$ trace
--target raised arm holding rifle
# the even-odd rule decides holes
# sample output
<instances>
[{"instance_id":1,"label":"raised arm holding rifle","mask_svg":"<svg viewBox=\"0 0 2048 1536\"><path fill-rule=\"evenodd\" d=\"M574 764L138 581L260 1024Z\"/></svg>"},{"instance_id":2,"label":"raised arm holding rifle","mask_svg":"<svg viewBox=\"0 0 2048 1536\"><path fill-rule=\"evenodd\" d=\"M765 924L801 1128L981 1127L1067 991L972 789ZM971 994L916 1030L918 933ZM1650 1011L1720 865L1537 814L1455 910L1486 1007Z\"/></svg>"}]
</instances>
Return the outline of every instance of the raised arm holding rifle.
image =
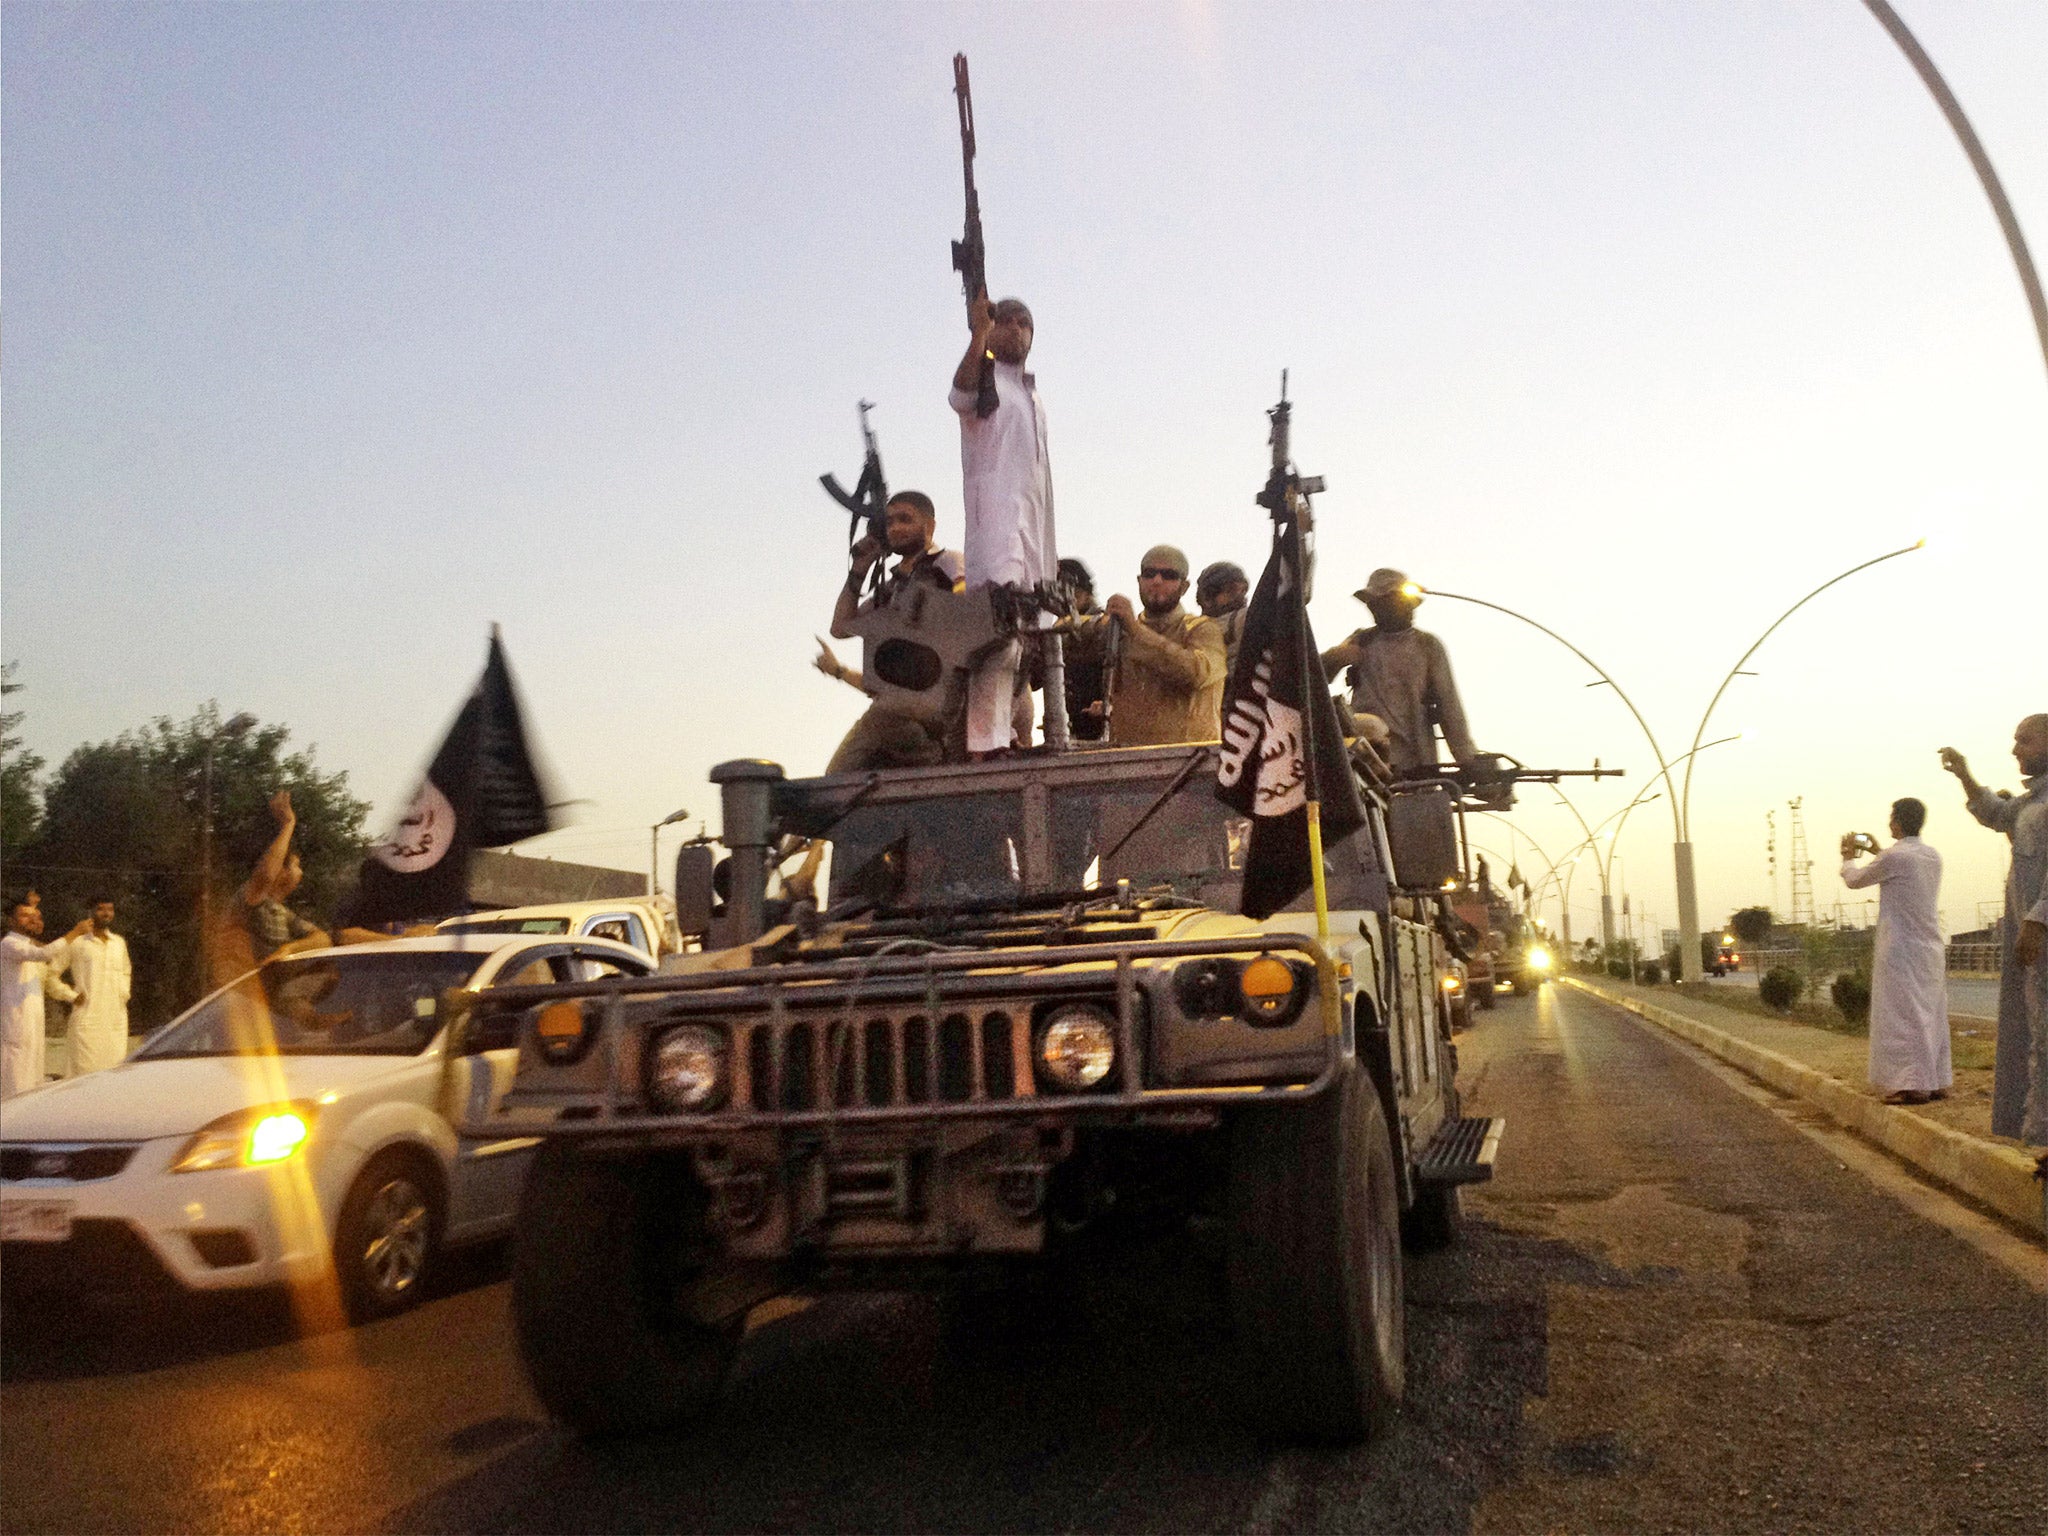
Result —
<instances>
[{"instance_id":1,"label":"raised arm holding rifle","mask_svg":"<svg viewBox=\"0 0 2048 1536\"><path fill-rule=\"evenodd\" d=\"M969 591L1006 587L1025 594L1056 591L1057 561L1045 417L1033 375L1024 370L1035 335L1032 313L1022 301L1011 297L991 305L987 291L979 206L973 178L974 133L965 57L955 56L955 90L959 105L966 193L966 226L963 238L953 243L953 264L962 277L970 339L952 379L949 402L960 419L963 475L965 580ZM994 650L973 672L968 692L967 748L971 755L987 756L1013 747L1012 711L1022 647L1014 638ZM1048 744L1064 746L1063 669L1056 636L1045 637Z\"/></svg>"}]
</instances>

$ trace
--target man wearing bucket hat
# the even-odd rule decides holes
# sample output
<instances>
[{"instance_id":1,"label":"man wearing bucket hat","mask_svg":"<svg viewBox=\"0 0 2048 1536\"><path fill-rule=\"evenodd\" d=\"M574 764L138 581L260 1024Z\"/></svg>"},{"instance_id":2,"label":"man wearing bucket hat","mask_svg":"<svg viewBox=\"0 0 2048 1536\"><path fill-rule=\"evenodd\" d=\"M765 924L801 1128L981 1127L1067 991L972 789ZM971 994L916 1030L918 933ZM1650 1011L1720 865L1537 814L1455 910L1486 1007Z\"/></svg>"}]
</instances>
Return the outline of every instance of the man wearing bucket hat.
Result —
<instances>
[{"instance_id":1,"label":"man wearing bucket hat","mask_svg":"<svg viewBox=\"0 0 2048 1536\"><path fill-rule=\"evenodd\" d=\"M1389 739L1387 750L1398 777L1433 774L1438 760L1435 731L1438 727L1456 762L1470 770L1479 762L1445 649L1438 637L1414 628L1414 613L1423 598L1422 589L1397 570L1381 567L1355 595L1372 612L1375 626L1357 631L1322 655L1326 679L1349 667L1350 703L1354 714L1370 714L1385 723Z\"/></svg>"},{"instance_id":2,"label":"man wearing bucket hat","mask_svg":"<svg viewBox=\"0 0 2048 1536\"><path fill-rule=\"evenodd\" d=\"M1123 631L1123 653L1111 696L1110 736L1115 746L1152 745L1219 739L1221 698L1227 677L1225 640L1221 627L1209 619L1186 612L1180 604L1188 589L1189 562L1179 549L1162 543L1145 552L1139 571L1141 614L1126 595L1112 596L1104 607L1106 622L1119 624Z\"/></svg>"}]
</instances>

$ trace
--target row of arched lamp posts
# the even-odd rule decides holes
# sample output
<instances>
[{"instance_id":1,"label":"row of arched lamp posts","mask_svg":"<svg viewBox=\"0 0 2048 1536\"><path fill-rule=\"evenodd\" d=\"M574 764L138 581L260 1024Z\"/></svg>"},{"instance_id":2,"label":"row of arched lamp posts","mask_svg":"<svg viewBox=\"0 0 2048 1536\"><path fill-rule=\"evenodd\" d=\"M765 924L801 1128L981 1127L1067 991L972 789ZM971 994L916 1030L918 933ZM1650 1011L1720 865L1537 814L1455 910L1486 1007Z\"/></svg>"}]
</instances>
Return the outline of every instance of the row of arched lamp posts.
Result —
<instances>
[{"instance_id":1,"label":"row of arched lamp posts","mask_svg":"<svg viewBox=\"0 0 2048 1536\"><path fill-rule=\"evenodd\" d=\"M1571 650L1598 675L1599 683L1612 688L1629 710L1650 745L1674 819L1674 861L1679 912L1681 973L1684 980L1697 980L1703 968L1699 944L1698 902L1688 810L1694 758L1706 750L1738 738L1732 736L1701 744L1721 696L1768 637L1805 604L1848 577L1924 546L1923 541L1856 565L1817 587L1785 611L1743 654L1710 698L1687 753L1667 761L1645 718L1610 675L1579 648L1539 622L1500 604L1461 594L1433 591L1430 595L1484 606L1533 626ZM2048 363L2048 305L2012 207L1984 149L1961 106L1933 62L1887 0L1864 0L1865 6L1889 34L1929 90L1969 159L1996 217L2018 275L2044 360ZM1610 819L1617 823L1604 858L1598 859L1602 890L1602 931L1605 944L1614 940L1610 881L1616 840L1630 810L1659 796L1650 784ZM1589 826L1561 790L1558 798L1571 810L1586 836L1578 847L1593 848L1597 858L1596 827ZM1567 851L1564 864L1553 863L1538 847L1554 878L1572 865L1577 848ZM1561 883L1569 939L1569 873ZM1685 764L1683 789L1673 787L1672 769Z\"/></svg>"},{"instance_id":2,"label":"row of arched lamp posts","mask_svg":"<svg viewBox=\"0 0 2048 1536\"><path fill-rule=\"evenodd\" d=\"M1534 627L1568 649L1598 675L1595 685L1611 688L1639 726L1655 760L1662 791L1656 790L1656 779L1609 819L1617 823L1605 855L1598 860L1602 890L1602 945L1615 939L1610 881L1615 843L1630 811L1661 796L1667 800L1673 816L1674 840L1673 850L1680 936L1679 953L1682 979L1699 980L1703 969L1699 946L1700 931L1694 853L1688 817L1693 760L1704 751L1738 739L1738 734L1702 742L1711 719L1728 687L1770 636L1800 609L1827 590L1861 572L1924 547L1924 540L1859 563L1822 583L1789 607L1744 651L1710 698L1687 752L1668 760L1647 720L1615 679L1576 644L1534 618L1487 599L1430 588L1421 589L1429 596L1468 603L1494 611ZM1575 805L1559 790L1558 797L1579 822L1585 839L1565 856L1567 860L1581 847L1593 847L1597 858L1597 828L1587 824ZM1562 867L1537 848L1553 872ZM1673 770L1684 767L1682 783L1674 781Z\"/></svg>"}]
</instances>

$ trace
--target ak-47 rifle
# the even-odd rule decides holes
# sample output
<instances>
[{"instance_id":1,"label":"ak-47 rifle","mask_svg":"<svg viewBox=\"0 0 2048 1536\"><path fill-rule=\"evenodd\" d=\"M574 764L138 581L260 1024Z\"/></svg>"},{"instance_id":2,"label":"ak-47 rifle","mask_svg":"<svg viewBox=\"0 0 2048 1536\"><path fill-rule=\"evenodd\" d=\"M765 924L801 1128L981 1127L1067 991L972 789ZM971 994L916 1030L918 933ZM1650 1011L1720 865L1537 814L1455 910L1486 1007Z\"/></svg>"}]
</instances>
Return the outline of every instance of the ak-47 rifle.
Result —
<instances>
[{"instance_id":1,"label":"ak-47 rifle","mask_svg":"<svg viewBox=\"0 0 2048 1536\"><path fill-rule=\"evenodd\" d=\"M882 544L886 554L885 519L888 491L875 435L867 422L873 403L863 400L857 403L865 452L863 466L854 489L849 493L830 472L820 475L820 483L830 496L849 513L849 549L863 536L863 521L865 535ZM879 586L886 561L878 558L870 569L870 586Z\"/></svg>"},{"instance_id":2,"label":"ak-47 rifle","mask_svg":"<svg viewBox=\"0 0 2048 1536\"><path fill-rule=\"evenodd\" d=\"M976 144L967 59L963 53L954 55L954 83L962 147L965 200L964 237L951 243L953 269L961 275L965 296L970 304L978 297L986 299L985 247L974 170ZM976 416L984 419L993 414L998 404L991 357L984 353L976 395Z\"/></svg>"}]
</instances>

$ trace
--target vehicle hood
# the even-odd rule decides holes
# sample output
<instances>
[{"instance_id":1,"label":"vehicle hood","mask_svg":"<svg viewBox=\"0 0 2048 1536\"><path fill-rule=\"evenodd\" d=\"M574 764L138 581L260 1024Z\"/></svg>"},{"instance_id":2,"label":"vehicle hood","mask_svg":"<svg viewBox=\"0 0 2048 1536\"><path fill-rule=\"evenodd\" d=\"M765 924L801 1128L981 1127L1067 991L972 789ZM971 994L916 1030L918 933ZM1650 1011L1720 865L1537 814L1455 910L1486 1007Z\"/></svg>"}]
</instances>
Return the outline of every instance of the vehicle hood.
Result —
<instances>
[{"instance_id":1,"label":"vehicle hood","mask_svg":"<svg viewBox=\"0 0 2048 1536\"><path fill-rule=\"evenodd\" d=\"M104 1071L62 1081L8 1100L0 1117L0 1138L9 1141L137 1141L188 1134L224 1115L267 1103L349 1093L418 1065L419 1057L381 1056L288 1056L284 1057L213 1057L131 1061Z\"/></svg>"}]
</instances>

